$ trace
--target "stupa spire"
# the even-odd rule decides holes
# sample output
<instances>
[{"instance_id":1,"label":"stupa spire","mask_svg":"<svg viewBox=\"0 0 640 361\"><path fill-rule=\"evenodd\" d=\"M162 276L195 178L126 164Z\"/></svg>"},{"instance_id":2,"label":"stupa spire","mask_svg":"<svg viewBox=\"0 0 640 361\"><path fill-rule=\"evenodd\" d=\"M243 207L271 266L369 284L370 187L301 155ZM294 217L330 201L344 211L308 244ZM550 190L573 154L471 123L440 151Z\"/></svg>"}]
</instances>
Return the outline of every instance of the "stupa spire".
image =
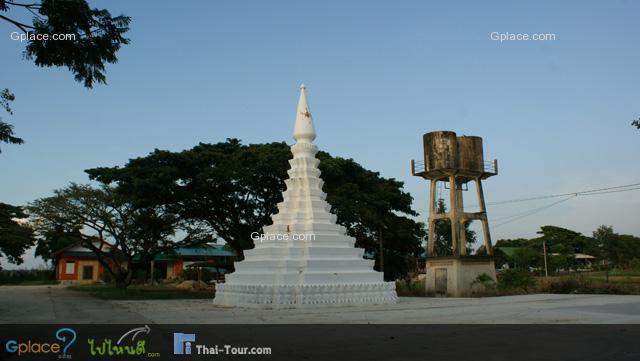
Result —
<instances>
[{"instance_id":1,"label":"stupa spire","mask_svg":"<svg viewBox=\"0 0 640 361\"><path fill-rule=\"evenodd\" d=\"M298 103L295 123L293 137L298 142L307 142L311 143L316 137L316 136L311 113L310 113L306 96L304 83L300 85L300 95Z\"/></svg>"},{"instance_id":2,"label":"stupa spire","mask_svg":"<svg viewBox=\"0 0 640 361\"><path fill-rule=\"evenodd\" d=\"M286 189L282 194L282 202L277 204L277 213L272 215L272 224L263 227L263 233L257 237L251 234L255 247L244 251L244 260L235 263L235 271L227 275L225 283L217 284L214 303L219 305L280 307L293 307L313 305L362 304L396 303L395 282L384 282L382 273L373 270L374 260L363 258L365 249L355 248L355 238L348 236L345 227L336 223L336 215L331 213L331 205L327 203L319 168L320 161L316 158L318 147L312 143L316 136L306 97L304 85L301 86L294 131L295 144L290 147L293 156L289 161L288 177L285 181Z\"/></svg>"}]
</instances>

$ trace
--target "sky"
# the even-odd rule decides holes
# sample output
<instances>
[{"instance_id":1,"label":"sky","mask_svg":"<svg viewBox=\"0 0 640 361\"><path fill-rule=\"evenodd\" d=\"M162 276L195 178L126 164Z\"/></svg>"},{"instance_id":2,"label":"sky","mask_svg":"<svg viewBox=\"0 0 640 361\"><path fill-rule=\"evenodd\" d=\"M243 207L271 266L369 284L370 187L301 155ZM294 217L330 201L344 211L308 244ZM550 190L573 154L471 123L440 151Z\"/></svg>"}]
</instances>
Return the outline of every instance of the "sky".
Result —
<instances>
[{"instance_id":1,"label":"sky","mask_svg":"<svg viewBox=\"0 0 640 361\"><path fill-rule=\"evenodd\" d=\"M484 182L486 201L490 202L640 183L640 132L629 124L640 116L640 29L637 25L640 1L444 1L239 1L183 2L106 0L89 2L92 6L109 9L113 15L125 14L131 17L130 44L119 50L117 63L107 66L107 84L85 89L66 68L39 68L23 57L24 44L9 38L15 27L0 21L0 88L9 88L16 96L13 115L1 114L3 120L15 125L15 132L27 142L20 146L0 144L0 201L21 206L71 182L88 183L84 168L119 165L157 149L179 151L203 142L214 143L237 137L245 143L291 142L299 84L304 81L318 136L315 144L333 155L351 158L386 177L401 180L414 199L414 207L425 221L427 214L427 182L410 174L410 160L422 158L422 133L443 129L483 137L485 159L498 159L500 174ZM488 211L493 239L535 236L541 225L552 224L589 234L601 224L612 225L617 232L640 236L640 191L577 197L506 224L491 222L547 206L558 199L489 206ZM495 41L491 33L554 34L555 41ZM23 268L39 263L29 254Z\"/></svg>"}]
</instances>

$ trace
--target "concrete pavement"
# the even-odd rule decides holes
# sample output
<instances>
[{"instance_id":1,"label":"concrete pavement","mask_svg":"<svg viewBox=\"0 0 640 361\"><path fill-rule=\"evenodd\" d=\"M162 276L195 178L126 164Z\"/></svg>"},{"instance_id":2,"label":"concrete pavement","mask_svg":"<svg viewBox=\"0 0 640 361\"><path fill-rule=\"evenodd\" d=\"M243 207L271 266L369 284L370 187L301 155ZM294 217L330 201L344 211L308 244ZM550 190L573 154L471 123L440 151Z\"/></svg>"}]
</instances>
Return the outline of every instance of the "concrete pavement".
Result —
<instances>
[{"instance_id":1,"label":"concrete pavement","mask_svg":"<svg viewBox=\"0 0 640 361\"><path fill-rule=\"evenodd\" d=\"M376 323L420 324L427 323L504 324L525 324L532 323L555 324L572 323L640 323L640 296L608 295L550 295L546 294L482 298L401 298L397 305L312 308L300 309L250 309L219 307L212 304L211 300L201 299L185 300L119 301L107 301L95 299L85 294L64 289L60 286L0 286L0 323L202 323L221 324L248 323L257 324Z\"/></svg>"}]
</instances>

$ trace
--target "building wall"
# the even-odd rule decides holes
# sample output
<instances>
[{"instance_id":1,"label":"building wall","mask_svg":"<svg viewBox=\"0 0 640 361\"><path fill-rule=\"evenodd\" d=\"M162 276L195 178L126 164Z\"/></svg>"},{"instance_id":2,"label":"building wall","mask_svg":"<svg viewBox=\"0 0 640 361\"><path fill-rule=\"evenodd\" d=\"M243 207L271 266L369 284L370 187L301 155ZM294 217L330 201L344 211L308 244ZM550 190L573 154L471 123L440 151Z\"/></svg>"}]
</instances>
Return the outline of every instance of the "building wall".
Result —
<instances>
[{"instance_id":1,"label":"building wall","mask_svg":"<svg viewBox=\"0 0 640 361\"><path fill-rule=\"evenodd\" d=\"M103 271L103 269L99 262L95 259L86 257L79 257L63 256L59 258L58 267L56 274L57 280L62 281L89 282L93 282L98 281ZM83 278L83 267L88 266L94 267L93 268L91 279L85 280ZM68 274L67 270L68 266L66 265L73 263L73 272Z\"/></svg>"},{"instance_id":2,"label":"building wall","mask_svg":"<svg viewBox=\"0 0 640 361\"><path fill-rule=\"evenodd\" d=\"M180 258L169 264L167 268L167 278L170 279L175 278L179 278L181 275L183 271L184 267L184 263L182 259L183 258Z\"/></svg>"}]
</instances>

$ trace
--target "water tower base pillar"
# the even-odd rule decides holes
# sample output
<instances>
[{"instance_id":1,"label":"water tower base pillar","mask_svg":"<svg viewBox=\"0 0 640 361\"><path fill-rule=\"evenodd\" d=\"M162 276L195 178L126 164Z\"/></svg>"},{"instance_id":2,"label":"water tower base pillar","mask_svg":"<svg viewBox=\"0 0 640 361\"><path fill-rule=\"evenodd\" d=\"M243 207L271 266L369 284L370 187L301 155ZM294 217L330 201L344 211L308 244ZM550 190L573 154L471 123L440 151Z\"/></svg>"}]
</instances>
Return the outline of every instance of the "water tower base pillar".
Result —
<instances>
[{"instance_id":1,"label":"water tower base pillar","mask_svg":"<svg viewBox=\"0 0 640 361\"><path fill-rule=\"evenodd\" d=\"M485 287L482 283L474 282L480 275L485 274L495 282L497 281L494 261L492 257L476 256L443 256L441 257L429 257L426 261L426 294L432 296L463 297L467 297L481 294L486 291Z\"/></svg>"}]
</instances>

